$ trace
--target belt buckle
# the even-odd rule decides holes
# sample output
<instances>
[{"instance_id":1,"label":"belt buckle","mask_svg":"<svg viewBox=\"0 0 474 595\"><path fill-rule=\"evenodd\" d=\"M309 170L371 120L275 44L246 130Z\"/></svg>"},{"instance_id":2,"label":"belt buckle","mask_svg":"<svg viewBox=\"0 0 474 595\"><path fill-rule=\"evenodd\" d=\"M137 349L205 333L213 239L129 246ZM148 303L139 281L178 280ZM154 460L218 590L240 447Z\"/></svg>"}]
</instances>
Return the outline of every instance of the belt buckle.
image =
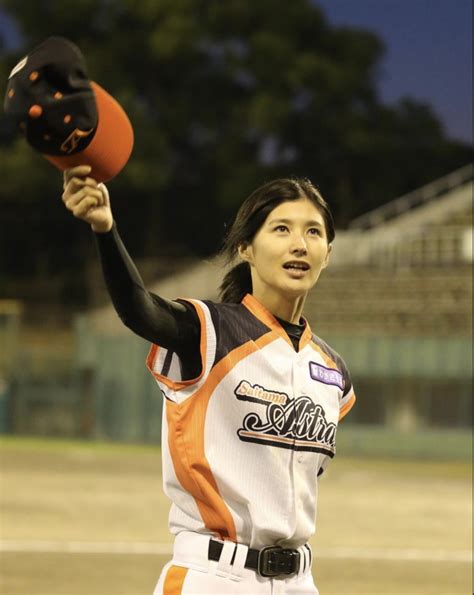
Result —
<instances>
[{"instance_id":1,"label":"belt buckle","mask_svg":"<svg viewBox=\"0 0 474 595\"><path fill-rule=\"evenodd\" d=\"M283 574L287 575L296 573L299 567L300 553L295 550L285 549L279 546L269 546L259 550L258 563L258 575L265 577L275 577Z\"/></svg>"}]
</instances>

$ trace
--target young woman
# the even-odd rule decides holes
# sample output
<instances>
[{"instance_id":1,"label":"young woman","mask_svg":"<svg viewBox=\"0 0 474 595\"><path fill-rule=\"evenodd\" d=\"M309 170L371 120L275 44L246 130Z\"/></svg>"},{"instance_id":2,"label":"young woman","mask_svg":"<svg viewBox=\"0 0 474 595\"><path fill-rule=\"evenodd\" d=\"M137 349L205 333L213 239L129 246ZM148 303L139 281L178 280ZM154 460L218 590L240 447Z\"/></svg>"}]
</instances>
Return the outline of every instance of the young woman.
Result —
<instances>
[{"instance_id":1,"label":"young woman","mask_svg":"<svg viewBox=\"0 0 474 595\"><path fill-rule=\"evenodd\" d=\"M335 453L337 423L356 401L348 371L340 356L312 332L302 313L306 297L327 265L334 237L333 221L326 202L309 180L278 179L257 189L245 200L225 241L224 251L229 260L239 259L222 280L220 303L190 299L168 300L147 291L117 232L106 188L88 177L90 167L82 166L65 171L63 201L74 215L90 224L96 235L105 280L115 308L124 323L133 331L153 344L146 362L165 398L162 451L165 492L172 501L169 524L175 538L173 559L163 569L154 594L318 594L311 575L312 554L308 541L315 531L318 479Z\"/></svg>"}]
</instances>

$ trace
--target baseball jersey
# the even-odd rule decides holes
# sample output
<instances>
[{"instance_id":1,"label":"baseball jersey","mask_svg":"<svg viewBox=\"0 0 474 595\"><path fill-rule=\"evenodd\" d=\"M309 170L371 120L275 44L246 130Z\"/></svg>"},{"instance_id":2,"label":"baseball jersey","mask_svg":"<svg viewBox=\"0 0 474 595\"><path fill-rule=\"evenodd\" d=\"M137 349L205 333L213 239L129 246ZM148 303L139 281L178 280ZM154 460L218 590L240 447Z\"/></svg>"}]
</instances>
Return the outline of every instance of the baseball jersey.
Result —
<instances>
[{"instance_id":1,"label":"baseball jersey","mask_svg":"<svg viewBox=\"0 0 474 595\"><path fill-rule=\"evenodd\" d=\"M196 310L201 326L200 343L201 371L195 379L183 379L179 358L176 353L153 344L146 362L165 398L163 412L162 445L164 491L172 502L169 520L170 530L174 535L185 529L247 544L256 549L269 545L298 547L307 542L315 530L318 488L318 478L335 454L338 421L353 407L355 399L349 373L342 359L306 325L297 350L276 318L252 294L247 294L240 304L187 300Z\"/></svg>"}]
</instances>

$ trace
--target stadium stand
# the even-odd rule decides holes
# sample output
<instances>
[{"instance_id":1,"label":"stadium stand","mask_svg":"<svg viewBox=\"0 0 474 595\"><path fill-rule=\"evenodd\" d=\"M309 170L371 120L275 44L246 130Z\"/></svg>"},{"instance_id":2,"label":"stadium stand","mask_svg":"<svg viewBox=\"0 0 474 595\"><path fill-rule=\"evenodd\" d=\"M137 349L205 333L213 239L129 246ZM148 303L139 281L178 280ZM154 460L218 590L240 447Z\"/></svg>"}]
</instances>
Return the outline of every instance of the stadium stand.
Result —
<instances>
[{"instance_id":1,"label":"stadium stand","mask_svg":"<svg viewBox=\"0 0 474 595\"><path fill-rule=\"evenodd\" d=\"M310 319L316 321L322 334L337 332L358 332L366 334L387 334L406 335L427 334L441 336L469 335L472 328L472 216L473 171L471 165L451 174L354 221L348 231L338 231L330 267L324 273L307 302L306 311Z\"/></svg>"},{"instance_id":2,"label":"stadium stand","mask_svg":"<svg viewBox=\"0 0 474 595\"><path fill-rule=\"evenodd\" d=\"M405 432L422 428L467 428L472 414L472 209L473 169L468 166L354 221L348 230L337 232L331 264L307 299L305 312L314 331L341 353L349 365L360 400L347 423L379 425ZM10 414L12 431L129 440L156 441L160 438L161 401L155 384L143 365L149 346L124 327L112 307L108 304L76 317L70 350L66 336L61 339L61 358L48 369L62 372L58 378L32 372L35 362L21 367L21 375L13 379L14 409ZM149 286L152 291L169 298L184 297L218 300L217 289L222 277L222 262L216 258L192 265ZM37 343L37 353L30 353L33 361L49 353L44 343ZM22 363L29 361L22 351Z\"/></svg>"}]
</instances>

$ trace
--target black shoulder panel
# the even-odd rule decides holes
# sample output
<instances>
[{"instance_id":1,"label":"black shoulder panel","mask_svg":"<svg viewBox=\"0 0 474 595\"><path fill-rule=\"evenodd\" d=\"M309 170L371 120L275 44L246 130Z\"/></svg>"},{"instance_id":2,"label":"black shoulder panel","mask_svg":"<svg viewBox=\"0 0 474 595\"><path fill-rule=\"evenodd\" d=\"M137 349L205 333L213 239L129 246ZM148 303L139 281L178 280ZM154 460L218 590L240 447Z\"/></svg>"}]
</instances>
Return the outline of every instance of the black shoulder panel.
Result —
<instances>
[{"instance_id":1,"label":"black shoulder panel","mask_svg":"<svg viewBox=\"0 0 474 595\"><path fill-rule=\"evenodd\" d=\"M215 363L216 364L234 349L249 341L254 341L271 330L259 320L242 304L224 303L217 303L209 301L203 301L209 308L216 333L216 339L217 343Z\"/></svg>"}]
</instances>

